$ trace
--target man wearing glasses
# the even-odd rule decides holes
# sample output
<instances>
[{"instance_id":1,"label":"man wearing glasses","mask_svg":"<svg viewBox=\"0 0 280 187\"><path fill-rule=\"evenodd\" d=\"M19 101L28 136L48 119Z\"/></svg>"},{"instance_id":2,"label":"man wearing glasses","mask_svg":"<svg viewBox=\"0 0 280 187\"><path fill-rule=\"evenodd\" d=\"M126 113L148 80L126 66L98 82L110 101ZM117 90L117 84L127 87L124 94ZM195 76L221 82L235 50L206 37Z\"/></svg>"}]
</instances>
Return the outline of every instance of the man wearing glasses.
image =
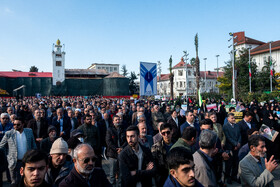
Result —
<instances>
[{"instance_id":1,"label":"man wearing glasses","mask_svg":"<svg viewBox=\"0 0 280 187\"><path fill-rule=\"evenodd\" d=\"M13 124L8 121L10 120L9 117L8 113L3 113L1 114L0 125L0 141L1 141L7 131L11 130L13 128Z\"/></svg>"},{"instance_id":2,"label":"man wearing glasses","mask_svg":"<svg viewBox=\"0 0 280 187\"><path fill-rule=\"evenodd\" d=\"M60 183L59 187L72 187L81 186L79 187L85 186L106 187L110 187L112 186L109 182L107 178L103 169L95 167L95 162L97 158L94 151L90 145L88 144L79 144L74 150L74 156L73 160L74 164L74 167L66 178Z\"/></svg>"},{"instance_id":3,"label":"man wearing glasses","mask_svg":"<svg viewBox=\"0 0 280 187\"><path fill-rule=\"evenodd\" d=\"M11 186L17 186L20 180L20 169L22 164L22 160L24 155L27 151L32 149L36 149L35 139L34 138L32 130L28 128L23 128L23 123L21 119L20 118L16 118L13 125L14 129L10 130L11 131L6 132L3 138L0 143L0 148L3 148L7 146L8 148L7 153L8 151L7 159L8 163L8 167L10 171L11 179Z\"/></svg>"},{"instance_id":4,"label":"man wearing glasses","mask_svg":"<svg viewBox=\"0 0 280 187\"><path fill-rule=\"evenodd\" d=\"M160 134L161 134L163 138L162 141L158 142L152 146L151 152L155 161L155 164L157 169L156 178L155 177L157 186L163 186L165 181L167 178L169 173L168 168L166 163L167 163L166 157L169 151L173 144L171 141L172 139L172 128L171 124L165 123L161 125L160 130Z\"/></svg>"}]
</instances>

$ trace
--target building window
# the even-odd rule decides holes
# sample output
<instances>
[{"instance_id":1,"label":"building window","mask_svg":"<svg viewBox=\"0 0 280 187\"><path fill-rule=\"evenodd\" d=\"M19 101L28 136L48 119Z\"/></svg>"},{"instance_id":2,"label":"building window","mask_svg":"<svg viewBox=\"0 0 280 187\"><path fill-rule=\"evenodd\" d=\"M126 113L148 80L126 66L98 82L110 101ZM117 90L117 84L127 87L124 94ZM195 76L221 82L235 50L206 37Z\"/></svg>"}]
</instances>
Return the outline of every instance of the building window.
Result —
<instances>
[{"instance_id":1,"label":"building window","mask_svg":"<svg viewBox=\"0 0 280 187\"><path fill-rule=\"evenodd\" d=\"M117 71L117 69L118 68L114 67L114 71Z\"/></svg>"},{"instance_id":2,"label":"building window","mask_svg":"<svg viewBox=\"0 0 280 187\"><path fill-rule=\"evenodd\" d=\"M56 86L58 86L62 84L60 83L62 82L58 81L56 82Z\"/></svg>"},{"instance_id":3,"label":"building window","mask_svg":"<svg viewBox=\"0 0 280 187\"><path fill-rule=\"evenodd\" d=\"M113 67L110 67L110 72L113 72Z\"/></svg>"},{"instance_id":4,"label":"building window","mask_svg":"<svg viewBox=\"0 0 280 187\"><path fill-rule=\"evenodd\" d=\"M56 61L56 66L61 66L62 62L61 64L61 61Z\"/></svg>"},{"instance_id":5,"label":"building window","mask_svg":"<svg viewBox=\"0 0 280 187\"><path fill-rule=\"evenodd\" d=\"M176 87L178 87L178 82L176 82Z\"/></svg>"},{"instance_id":6,"label":"building window","mask_svg":"<svg viewBox=\"0 0 280 187\"><path fill-rule=\"evenodd\" d=\"M63 55L59 54L56 54L56 57L61 57Z\"/></svg>"},{"instance_id":7,"label":"building window","mask_svg":"<svg viewBox=\"0 0 280 187\"><path fill-rule=\"evenodd\" d=\"M178 76L183 76L183 70L178 70Z\"/></svg>"},{"instance_id":8,"label":"building window","mask_svg":"<svg viewBox=\"0 0 280 187\"><path fill-rule=\"evenodd\" d=\"M263 58L264 65L267 60L267 57L265 55Z\"/></svg>"},{"instance_id":9,"label":"building window","mask_svg":"<svg viewBox=\"0 0 280 187\"><path fill-rule=\"evenodd\" d=\"M180 80L180 89L182 86L182 82Z\"/></svg>"},{"instance_id":10,"label":"building window","mask_svg":"<svg viewBox=\"0 0 280 187\"><path fill-rule=\"evenodd\" d=\"M191 72L192 71L188 70L188 76L191 76Z\"/></svg>"}]
</instances>

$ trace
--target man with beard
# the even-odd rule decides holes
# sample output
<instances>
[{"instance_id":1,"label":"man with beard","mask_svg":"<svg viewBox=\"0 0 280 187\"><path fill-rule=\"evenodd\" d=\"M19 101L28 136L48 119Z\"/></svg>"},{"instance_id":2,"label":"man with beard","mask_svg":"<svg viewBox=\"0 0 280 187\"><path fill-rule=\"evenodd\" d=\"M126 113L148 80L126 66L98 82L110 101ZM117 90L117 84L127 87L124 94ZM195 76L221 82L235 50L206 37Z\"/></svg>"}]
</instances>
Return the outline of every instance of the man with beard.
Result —
<instances>
[{"instance_id":1,"label":"man with beard","mask_svg":"<svg viewBox=\"0 0 280 187\"><path fill-rule=\"evenodd\" d=\"M96 156L94 151L90 145L88 144L79 144L74 150L74 156L73 160L74 164L74 167L66 178L60 183L59 187L72 187L81 186L79 187L87 186L104 187L108 187L112 186L109 182L107 178L103 169L95 167Z\"/></svg>"},{"instance_id":2,"label":"man with beard","mask_svg":"<svg viewBox=\"0 0 280 187\"><path fill-rule=\"evenodd\" d=\"M202 185L195 179L194 166L193 157L191 153L186 149L182 147L175 147L174 149L170 150L170 151L167 157L167 162L169 169L170 174L165 183L163 187L202 187Z\"/></svg>"},{"instance_id":3,"label":"man with beard","mask_svg":"<svg viewBox=\"0 0 280 187\"><path fill-rule=\"evenodd\" d=\"M32 130L28 128L23 128L23 123L21 119L20 118L16 118L13 125L14 125L14 129L9 130L11 131L6 132L0 144L0 148L3 148L7 146L8 148L7 152L8 152L7 158L8 163L8 167L10 171L11 179L11 186L17 186L20 180L20 168L22 164L22 159L27 150L36 149L35 139L34 138Z\"/></svg>"},{"instance_id":4,"label":"man with beard","mask_svg":"<svg viewBox=\"0 0 280 187\"><path fill-rule=\"evenodd\" d=\"M39 150L31 150L27 152L26 152L22 160L22 166L20 169L20 174L22 177L20 182L19 187L51 187L51 185L45 182L44 177L48 167L47 165L48 163L47 155L43 152Z\"/></svg>"},{"instance_id":5,"label":"man with beard","mask_svg":"<svg viewBox=\"0 0 280 187\"><path fill-rule=\"evenodd\" d=\"M239 168L239 172L242 184L242 186L266 186L273 187L273 181L274 177L272 173L270 173L276 169L278 165L276 161L272 155L268 162L267 158L264 158L267 150L265 146L265 138L260 135L253 135L249 137L248 144L250 151L246 157L240 161Z\"/></svg>"},{"instance_id":6,"label":"man with beard","mask_svg":"<svg viewBox=\"0 0 280 187\"><path fill-rule=\"evenodd\" d=\"M151 135L147 135L147 127L145 122L141 122L136 126L138 126L140 134L139 137L139 142L146 147L150 149L151 149L151 148L153 144L153 137Z\"/></svg>"},{"instance_id":7,"label":"man with beard","mask_svg":"<svg viewBox=\"0 0 280 187\"><path fill-rule=\"evenodd\" d=\"M152 187L152 179L155 175L156 171L152 155L149 149L141 145L138 140L139 133L139 129L135 126L129 126L126 131L126 137L128 144L119 155L119 162L122 181L122 187Z\"/></svg>"}]
</instances>

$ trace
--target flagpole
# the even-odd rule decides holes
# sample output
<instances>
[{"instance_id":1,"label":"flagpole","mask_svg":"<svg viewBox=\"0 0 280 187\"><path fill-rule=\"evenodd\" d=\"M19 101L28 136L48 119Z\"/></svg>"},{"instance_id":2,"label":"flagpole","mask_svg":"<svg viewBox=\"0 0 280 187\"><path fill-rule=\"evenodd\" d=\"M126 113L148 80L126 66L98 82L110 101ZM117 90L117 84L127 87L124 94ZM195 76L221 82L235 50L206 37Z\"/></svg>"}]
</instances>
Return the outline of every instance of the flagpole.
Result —
<instances>
[{"instance_id":1,"label":"flagpole","mask_svg":"<svg viewBox=\"0 0 280 187\"><path fill-rule=\"evenodd\" d=\"M251 59L250 55L250 51L252 47L251 46L247 49L249 49L249 90L251 94L251 64L250 57Z\"/></svg>"},{"instance_id":2,"label":"flagpole","mask_svg":"<svg viewBox=\"0 0 280 187\"><path fill-rule=\"evenodd\" d=\"M271 45L272 41L270 41L269 44L270 56L270 60L269 58L270 62L270 90L272 93L272 76L273 72L272 63L271 48Z\"/></svg>"}]
</instances>

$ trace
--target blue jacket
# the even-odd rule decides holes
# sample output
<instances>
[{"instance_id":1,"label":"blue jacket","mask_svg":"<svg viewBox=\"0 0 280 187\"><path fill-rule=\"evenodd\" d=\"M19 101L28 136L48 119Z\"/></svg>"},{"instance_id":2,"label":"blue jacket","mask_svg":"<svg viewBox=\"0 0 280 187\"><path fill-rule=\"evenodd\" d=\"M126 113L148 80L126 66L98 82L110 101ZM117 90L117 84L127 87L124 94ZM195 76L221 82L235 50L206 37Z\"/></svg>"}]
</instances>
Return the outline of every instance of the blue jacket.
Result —
<instances>
[{"instance_id":1,"label":"blue jacket","mask_svg":"<svg viewBox=\"0 0 280 187\"><path fill-rule=\"evenodd\" d=\"M176 179L170 175L169 175L165 182L165 183L163 187L182 187ZM196 180L195 179L195 183L194 187L203 187L203 185Z\"/></svg>"},{"instance_id":2,"label":"blue jacket","mask_svg":"<svg viewBox=\"0 0 280 187\"><path fill-rule=\"evenodd\" d=\"M190 125L187 121L181 125L180 128L181 136L183 132L186 127L190 126ZM194 126L196 130L198 133L199 135L200 133L200 125L195 122L194 121Z\"/></svg>"},{"instance_id":3,"label":"blue jacket","mask_svg":"<svg viewBox=\"0 0 280 187\"><path fill-rule=\"evenodd\" d=\"M7 131L11 130L13 128L13 124L11 123L10 122L5 125L3 129L3 126L0 121L0 141L1 141Z\"/></svg>"}]
</instances>

